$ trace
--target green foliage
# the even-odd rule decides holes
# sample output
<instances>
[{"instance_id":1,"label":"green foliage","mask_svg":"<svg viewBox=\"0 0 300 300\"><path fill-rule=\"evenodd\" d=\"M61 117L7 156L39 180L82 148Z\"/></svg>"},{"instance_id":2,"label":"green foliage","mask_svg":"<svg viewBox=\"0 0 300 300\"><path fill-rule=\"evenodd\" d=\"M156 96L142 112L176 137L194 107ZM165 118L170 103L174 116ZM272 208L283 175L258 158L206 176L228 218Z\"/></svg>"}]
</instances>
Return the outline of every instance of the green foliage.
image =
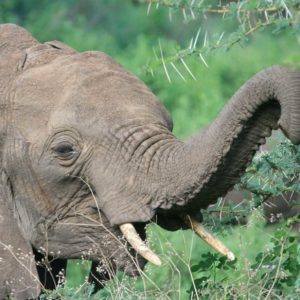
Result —
<instances>
[{"instance_id":1,"label":"green foliage","mask_svg":"<svg viewBox=\"0 0 300 300\"><path fill-rule=\"evenodd\" d=\"M300 256L299 237L293 236L290 235L291 227L287 225L279 228L271 240L272 244L271 248L266 251L259 253L256 258L256 262L250 267L256 270L256 276L258 281L263 280L265 289L264 296L271 295L271 293L276 293L277 295L291 298L299 296L300 288L299 284L300 272Z\"/></svg>"},{"instance_id":2,"label":"green foliage","mask_svg":"<svg viewBox=\"0 0 300 300\"><path fill-rule=\"evenodd\" d=\"M294 299L300 296L300 238L292 231L293 225L300 221L300 214L288 220L281 226L277 228L270 240L271 243L269 248L258 252L254 263L251 264L251 275L247 280L247 287L241 285L240 281L238 285L232 285L226 272L226 260L215 255L208 255L196 265L192 266L192 271L195 271L201 275L191 286L189 293L191 297L196 290L201 299L209 299L213 295L219 299L223 299L235 297L240 294L241 289L252 289L253 285L260 288L251 291L251 297L263 298L276 297L287 299ZM252 195L253 201L237 208L227 207L229 217L232 219L240 216L240 214L247 215L247 211L258 208L268 197L281 195L287 192L299 192L300 174L300 146L294 146L290 141L286 140L276 146L272 151L258 153L253 160L251 165L247 169L245 175L242 177L240 186L253 193ZM213 218L214 230L224 230L224 223L228 223L228 217L221 220L211 217L211 213L216 211L215 207L206 211L206 217ZM212 294L210 290L217 291L221 291L221 294ZM224 272L217 272L218 277L214 276L216 268ZM244 297L240 299L248 299L248 295ZM236 265L236 260L230 267ZM209 222L211 225L212 221L210 218ZM295 201L294 205L298 205Z\"/></svg>"},{"instance_id":3,"label":"green foliage","mask_svg":"<svg viewBox=\"0 0 300 300\"><path fill-rule=\"evenodd\" d=\"M300 146L293 145L290 141L286 140L275 147L273 152L262 152L256 155L250 167L246 170L246 174L241 178L241 186L250 191L254 194L255 206L260 205L263 201L271 196L277 196L287 192L300 192Z\"/></svg>"},{"instance_id":4,"label":"green foliage","mask_svg":"<svg viewBox=\"0 0 300 300\"><path fill-rule=\"evenodd\" d=\"M187 47L180 47L170 53L164 54L164 52L159 44L159 55L147 65L147 71L153 73L159 66L163 68L169 81L171 80L169 74L168 67L173 68L180 77L185 76L177 69L176 64L183 64L185 73L187 73L194 77L188 65L185 61L188 57L200 57L203 63L207 66L206 57L208 55L227 51L237 44L241 46L246 45L249 41L251 36L262 30L268 29L275 33L286 32L290 30L294 34L298 34L300 24L299 21L299 0L263 1L251 1L247 0L233 1L229 1L223 5L221 1L213 1L193 0L189 1L183 0L150 0L145 1L140 1L149 3L148 12L153 4L159 5L169 8L169 14L181 12L185 21L190 22L198 23L204 19L213 18L216 24L213 25L214 32L204 25L205 31L204 35L200 36L201 28L196 33L191 39ZM200 27L204 23L200 22ZM224 30L229 29L229 33ZM203 43L199 42L203 39Z\"/></svg>"},{"instance_id":5,"label":"green foliage","mask_svg":"<svg viewBox=\"0 0 300 300\"><path fill-rule=\"evenodd\" d=\"M291 224L287 223L279 227L271 238L268 247L258 252L255 258L254 262L247 262L248 266L244 265L244 270L240 269L239 261L228 262L224 257L220 257L209 253L202 256L202 260L191 268L194 273L195 279L190 288L189 295L190 299L271 299L275 298L282 299L297 299L300 295L300 255L299 236L296 236L291 229ZM263 238L268 239L264 232Z\"/></svg>"},{"instance_id":6,"label":"green foliage","mask_svg":"<svg viewBox=\"0 0 300 300\"><path fill-rule=\"evenodd\" d=\"M222 257L216 254L208 253L204 253L199 263L191 268L192 272L201 274L199 277L195 278L189 292L191 299L196 291L198 297L199 295L203 299L210 299L211 295L211 290L218 290L219 293L224 296L228 293L228 289L226 286L229 278L228 273L223 272L229 270L233 271L236 270L235 265L237 260L229 262L225 257ZM231 291L228 296L232 296Z\"/></svg>"},{"instance_id":7,"label":"green foliage","mask_svg":"<svg viewBox=\"0 0 300 300\"><path fill-rule=\"evenodd\" d=\"M195 279L190 287L189 296L193 299L231 299L239 296L239 299L248 299L250 294L252 299L271 298L295 299L300 296L300 241L299 234L293 230L293 226L300 222L300 214L286 221L276 229L269 239L269 244L267 248L257 249L255 261L251 263L248 272L241 272L237 266L239 261L227 262L225 258L208 253L202 256L202 260L191 267ZM205 222L215 230L226 234L229 230L223 225L231 223L242 215L249 215L249 211L256 210L268 197L281 195L287 192L299 192L300 174L300 146L296 146L286 139L274 147L273 151L257 153L242 179L239 187L245 189L252 193L253 201L234 207L230 206L217 210L218 205L207 210L204 215ZM238 282L233 281L232 272L241 276ZM216 212L225 215L221 219L216 217ZM289 205L300 205L298 201ZM249 294L241 296L247 290ZM230 268L230 273L225 269Z\"/></svg>"}]
</instances>

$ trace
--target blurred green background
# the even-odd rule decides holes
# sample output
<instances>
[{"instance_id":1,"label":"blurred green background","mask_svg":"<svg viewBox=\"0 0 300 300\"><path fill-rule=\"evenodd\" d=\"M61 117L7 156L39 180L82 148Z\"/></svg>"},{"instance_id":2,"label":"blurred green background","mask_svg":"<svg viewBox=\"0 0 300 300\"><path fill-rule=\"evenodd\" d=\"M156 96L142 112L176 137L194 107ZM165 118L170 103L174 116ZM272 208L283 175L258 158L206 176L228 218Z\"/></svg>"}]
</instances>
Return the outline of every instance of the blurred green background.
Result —
<instances>
[{"instance_id":1,"label":"blurred green background","mask_svg":"<svg viewBox=\"0 0 300 300\"><path fill-rule=\"evenodd\" d=\"M274 64L286 64L297 65L300 60L299 44L296 36L286 31L272 35L272 28L256 34L241 45L237 45L228 50L206 57L208 68L204 65L200 58L190 58L185 61L195 76L196 80L185 74L186 81L182 80L175 72L171 73L171 84L167 79L163 68L158 68L152 76L143 71L148 62L155 58L154 52L159 52L159 42L164 52L168 53L187 46L200 27L202 28L198 43L203 43L205 31L210 36L224 32L229 33L236 25L234 20L222 19L222 16L211 16L208 21L203 18L187 23L180 12L175 12L170 21L168 8L153 6L147 15L147 6L136 1L107 0L0 0L0 23L17 23L29 30L39 41L60 40L79 51L96 50L105 52L143 80L163 102L171 114L174 122L174 133L181 138L185 138L208 124L218 113L234 92L248 79L259 70ZM208 248L201 241L196 241L191 233L181 231L170 233L151 225L148 231L152 246L166 261L161 269L147 265L145 275L138 279L130 279L121 274L94 298L133 299L141 298L148 299L188 299L187 290L191 287L192 275L190 268ZM247 227L231 229L218 235L239 255L239 273L231 274L232 278L248 279L242 272L247 272L248 261L252 260L257 252L268 245L268 232L272 229L265 229L263 220L257 216L252 216ZM85 275L87 275L88 263L82 261L70 264L67 277L67 285L71 291L64 291L65 297L83 299ZM215 3L220 1L209 1Z\"/></svg>"},{"instance_id":2,"label":"blurred green background","mask_svg":"<svg viewBox=\"0 0 300 300\"><path fill-rule=\"evenodd\" d=\"M138 3L138 1L100 0L0 0L0 23L10 22L19 24L27 28L39 41L61 40L79 51L92 50L99 50L107 53L147 83L153 91L157 95L170 111L174 121L174 132L181 137L186 137L211 121L238 87L253 74L266 67L275 64L295 63L299 61L299 44L296 37L285 31L280 34L271 35L271 30L267 30L254 36L241 46L237 45L226 52L210 56L206 58L209 68L205 67L201 60L193 58L186 62L196 77L196 81L186 75L186 83L178 76L173 76L170 84L162 68L156 70L153 77L143 72L143 68L149 61L154 59L154 51L159 53L159 40L165 53L174 52L181 46L186 48L201 26L200 43L202 43L206 32L211 36L222 33L229 34L235 27L234 20L224 19L219 16L211 16L208 20L202 19L192 22L185 22L180 11L174 14L170 22L168 9L160 6L157 10L154 5L147 16L147 5ZM212 3L220 1L207 1Z\"/></svg>"}]
</instances>

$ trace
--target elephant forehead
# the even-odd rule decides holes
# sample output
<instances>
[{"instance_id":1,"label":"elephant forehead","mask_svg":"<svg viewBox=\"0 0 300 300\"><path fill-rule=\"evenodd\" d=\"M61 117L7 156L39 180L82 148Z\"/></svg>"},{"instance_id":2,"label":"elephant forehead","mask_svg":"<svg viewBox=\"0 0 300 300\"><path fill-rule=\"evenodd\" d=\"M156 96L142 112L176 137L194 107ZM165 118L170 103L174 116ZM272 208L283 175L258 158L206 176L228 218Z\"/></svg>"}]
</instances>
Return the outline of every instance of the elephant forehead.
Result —
<instances>
[{"instance_id":1,"label":"elephant forehead","mask_svg":"<svg viewBox=\"0 0 300 300\"><path fill-rule=\"evenodd\" d=\"M75 109L80 111L80 115L84 117L89 117L92 115L103 118L107 120L117 117L121 118L132 117L137 115L141 117L146 116L163 120L169 117L165 109L158 100L143 82L125 70L121 66L105 55L96 53L87 53L79 54L75 63L65 64L62 73L68 74L66 78L72 78L69 82L69 86L65 84L65 96L60 106L69 110Z\"/></svg>"},{"instance_id":2,"label":"elephant forehead","mask_svg":"<svg viewBox=\"0 0 300 300\"><path fill-rule=\"evenodd\" d=\"M157 122L162 123L168 127L171 127L171 119L163 106L147 87L144 83L128 72L106 55L98 53L83 53L59 58L48 64L31 69L26 72L19 78L17 88L19 95L19 101L18 105L21 107L28 107L24 111L29 113L35 111L37 116L41 118L50 120L52 126L61 126L65 123L74 122L78 124L98 122L102 121L106 123L116 122L116 118L122 123L129 119L143 119L148 122Z\"/></svg>"},{"instance_id":3,"label":"elephant forehead","mask_svg":"<svg viewBox=\"0 0 300 300\"><path fill-rule=\"evenodd\" d=\"M87 122L91 124L102 122L108 125L116 123L127 123L127 121L139 120L139 121L159 123L167 123L167 114L164 109L151 93L142 89L132 90L130 86L126 86L126 83L116 82L116 79L112 85L109 81L103 82L96 77L93 77L88 80L75 84L69 89L65 91L64 95L57 104L51 118L51 122L54 124L64 123L67 119L67 122L74 122L84 124Z\"/></svg>"}]
</instances>

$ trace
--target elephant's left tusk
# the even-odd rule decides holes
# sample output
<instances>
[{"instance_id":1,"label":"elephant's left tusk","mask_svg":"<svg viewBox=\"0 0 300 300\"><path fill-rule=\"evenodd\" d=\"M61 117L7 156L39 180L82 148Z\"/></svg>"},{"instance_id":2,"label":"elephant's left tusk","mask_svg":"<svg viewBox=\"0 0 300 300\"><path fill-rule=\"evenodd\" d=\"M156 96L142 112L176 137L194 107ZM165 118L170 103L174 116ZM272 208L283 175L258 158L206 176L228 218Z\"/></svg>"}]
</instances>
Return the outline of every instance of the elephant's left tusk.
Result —
<instances>
[{"instance_id":1,"label":"elephant's left tusk","mask_svg":"<svg viewBox=\"0 0 300 300\"><path fill-rule=\"evenodd\" d=\"M201 224L196 220L192 217L188 215L182 217L187 226L191 227L192 230L202 239L209 245L214 249L221 254L225 256L231 261L235 260L235 255L219 240L215 237L202 226L204 225Z\"/></svg>"},{"instance_id":2,"label":"elephant's left tusk","mask_svg":"<svg viewBox=\"0 0 300 300\"><path fill-rule=\"evenodd\" d=\"M147 260L152 263L159 266L161 265L161 262L157 255L149 249L149 248L145 243L140 237L131 223L126 223L119 226L121 231L124 235L126 239L135 251Z\"/></svg>"}]
</instances>

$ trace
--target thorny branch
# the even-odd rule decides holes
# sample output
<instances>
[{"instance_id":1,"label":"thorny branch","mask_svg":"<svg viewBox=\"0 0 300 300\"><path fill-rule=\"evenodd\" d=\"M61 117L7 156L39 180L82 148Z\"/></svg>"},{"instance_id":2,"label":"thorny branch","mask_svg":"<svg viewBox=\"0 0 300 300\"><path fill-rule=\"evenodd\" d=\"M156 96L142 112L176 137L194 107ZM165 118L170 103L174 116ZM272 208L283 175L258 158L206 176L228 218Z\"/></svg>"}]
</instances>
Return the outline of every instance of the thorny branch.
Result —
<instances>
[{"instance_id":1,"label":"thorny branch","mask_svg":"<svg viewBox=\"0 0 300 300\"><path fill-rule=\"evenodd\" d=\"M184 76L176 65L180 63L190 76L195 80L195 77L185 61L185 59L192 56L199 57L206 67L208 67L205 57L215 51L220 50L227 50L233 46L248 40L248 38L257 32L269 27L274 28L274 31L279 31L287 28L291 28L297 30L299 24L300 0L256 1L254 6L254 2L249 0L230 2L225 5L218 5L214 6L210 3L206 4L207 1L199 0L197 1L193 0L189 1L185 0L147 0L140 2L148 3L147 15L151 12L151 7L159 8L160 6L169 9L169 15L181 11L185 21L195 21L198 19L202 21L207 19L209 14L216 14L222 16L221 21L229 17L236 20L237 27L235 31L228 33L223 32L215 39L209 42L208 33L203 34L203 44L199 46L198 43L201 29L191 40L188 47L167 55L163 54L162 43L159 41L159 55L155 55L155 59L145 66L145 71L153 74L158 67L162 66L166 74L169 81L171 81L170 74L167 67L172 67L181 79L185 80Z\"/></svg>"},{"instance_id":2,"label":"thorny branch","mask_svg":"<svg viewBox=\"0 0 300 300\"><path fill-rule=\"evenodd\" d=\"M218 14L222 15L230 13L244 14L248 14L249 12L257 14L274 13L278 13L284 10L289 14L291 9L295 9L299 8L300 2L299 0L283 0L277 1L273 0L269 0L261 1L258 5L253 1L249 0L227 1L227 4L222 4L222 1L216 4L212 4L208 1L198 0L199 1L192 0L188 1L184 0L140 0L141 3L148 3L148 14L153 6L157 9L161 6L176 11L181 11L184 18L190 13L192 19L195 19L196 15L213 14Z\"/></svg>"}]
</instances>

